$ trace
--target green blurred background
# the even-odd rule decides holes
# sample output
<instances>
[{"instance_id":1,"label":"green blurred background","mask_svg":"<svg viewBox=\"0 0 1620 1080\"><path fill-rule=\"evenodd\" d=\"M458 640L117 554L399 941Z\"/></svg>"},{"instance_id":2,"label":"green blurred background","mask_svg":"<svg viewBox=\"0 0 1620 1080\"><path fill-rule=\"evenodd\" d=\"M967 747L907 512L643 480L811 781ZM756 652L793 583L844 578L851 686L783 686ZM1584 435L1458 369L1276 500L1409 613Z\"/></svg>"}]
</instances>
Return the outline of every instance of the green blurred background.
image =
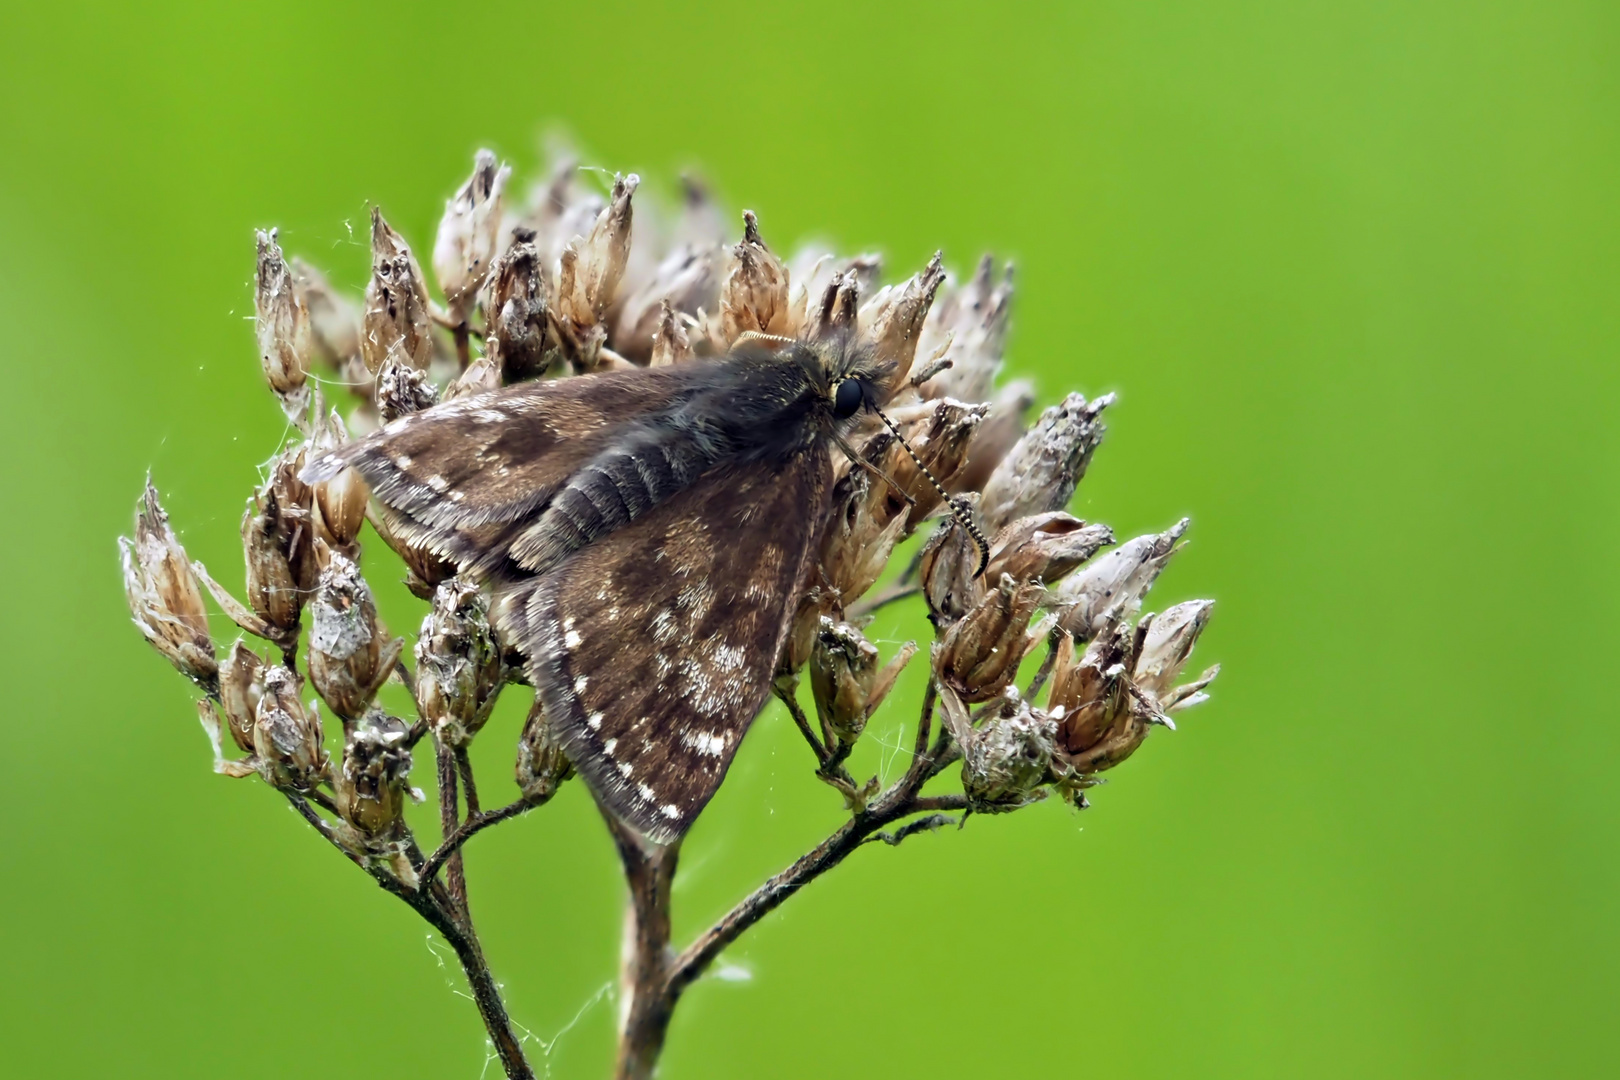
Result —
<instances>
[{"instance_id":1,"label":"green blurred background","mask_svg":"<svg viewBox=\"0 0 1620 1080\"><path fill-rule=\"evenodd\" d=\"M236 583L240 503L282 430L251 343L252 228L279 224L285 245L358 287L367 203L379 202L425 257L443 201L487 144L533 178L543 131L570 130L593 165L637 171L667 191L681 168L699 164L731 208L754 207L775 247L818 233L847 250L878 248L905 274L940 246L959 269L990 248L1020 264L1011 364L1052 399L1068 388L1121 393L1077 509L1129 536L1193 514L1192 538L1149 604L1211 595L1219 606L1195 662L1223 661L1214 699L1111 775L1084 815L1055 804L859 855L757 929L727 959L750 978L700 983L674 1023L665 1077L1081 1074L1137 1077L1590 1076L1620 1051L1620 858L1614 772L1615 559L1619 8L1605 3L1088 3L1042 10L1011 5L575 6L93 5L63 1L0 13L0 296L6 400L0 472L12 569L5 577L4 891L0 891L0 1070L11 1076L479 1076L483 1033L417 919L323 845L264 787L212 776L184 683L141 643L124 610L113 548L150 468L191 551ZM478 918L516 1018L544 1040L578 1020L539 1060L556 1077L602 1077L609 1063L621 885L600 823L577 784L542 813L482 837L468 850ZM782 714L768 712L687 849L676 933L688 934L836 823L837 807ZM478 746L490 789L504 790L516 718L508 712ZM915 609L884 618L872 633L891 641L922 629ZM420 608L392 589L384 614L409 629Z\"/></svg>"}]
</instances>

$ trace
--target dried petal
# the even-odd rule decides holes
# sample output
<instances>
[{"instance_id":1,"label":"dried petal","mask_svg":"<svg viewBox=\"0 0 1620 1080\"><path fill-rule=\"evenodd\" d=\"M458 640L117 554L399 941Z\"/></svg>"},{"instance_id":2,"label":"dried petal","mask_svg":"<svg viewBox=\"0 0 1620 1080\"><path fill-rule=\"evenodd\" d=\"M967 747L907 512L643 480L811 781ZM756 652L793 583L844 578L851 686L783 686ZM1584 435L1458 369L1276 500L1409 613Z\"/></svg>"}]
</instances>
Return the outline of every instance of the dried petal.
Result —
<instances>
[{"instance_id":1,"label":"dried petal","mask_svg":"<svg viewBox=\"0 0 1620 1080\"><path fill-rule=\"evenodd\" d=\"M941 262L941 253L936 251L924 270L901 284L879 290L859 311L858 321L863 337L872 347L879 358L894 364L894 370L885 397L890 396L907 381L916 355L919 334L945 275Z\"/></svg>"},{"instance_id":2,"label":"dried petal","mask_svg":"<svg viewBox=\"0 0 1620 1080\"><path fill-rule=\"evenodd\" d=\"M937 627L947 626L964 616L982 600L986 591L985 580L1000 581L999 577L987 579L977 574L981 554L974 539L953 516L941 522L925 544L919 556L919 580L932 619ZM962 496L966 512L972 513L977 495Z\"/></svg>"},{"instance_id":3,"label":"dried petal","mask_svg":"<svg viewBox=\"0 0 1620 1080\"><path fill-rule=\"evenodd\" d=\"M313 484L316 529L320 538L335 549L343 551L352 558L357 556L353 545L364 521L369 495L369 488L356 470L349 467L333 478ZM340 416L333 410L326 422L317 429L315 443L317 453L332 452L348 441L348 435Z\"/></svg>"},{"instance_id":4,"label":"dried petal","mask_svg":"<svg viewBox=\"0 0 1620 1080\"><path fill-rule=\"evenodd\" d=\"M291 262L295 291L307 313L314 353L330 364L342 367L360 356L361 310L356 302L336 291L327 279L318 269L296 257Z\"/></svg>"},{"instance_id":5,"label":"dried petal","mask_svg":"<svg viewBox=\"0 0 1620 1080\"><path fill-rule=\"evenodd\" d=\"M687 330L680 316L676 314L669 303L664 301L660 310L660 320L649 359L649 366L658 367L687 362L693 358L693 350Z\"/></svg>"},{"instance_id":6,"label":"dried petal","mask_svg":"<svg viewBox=\"0 0 1620 1080\"><path fill-rule=\"evenodd\" d=\"M220 670L220 700L232 739L243 752L254 752L253 730L258 703L263 693L263 679L266 668L264 661L241 640L237 639Z\"/></svg>"},{"instance_id":7,"label":"dried petal","mask_svg":"<svg viewBox=\"0 0 1620 1080\"><path fill-rule=\"evenodd\" d=\"M983 256L971 281L958 288L946 288L922 327L917 348L921 355L949 360L951 364L919 387L924 397L953 397L968 401L986 401L1002 360L1013 288L1011 263L1007 266L1003 283L993 282L994 263L990 255Z\"/></svg>"},{"instance_id":8,"label":"dried petal","mask_svg":"<svg viewBox=\"0 0 1620 1080\"><path fill-rule=\"evenodd\" d=\"M1018 442L1024 433L1024 416L1035 399L1032 383L1027 380L1015 380L999 390L991 401L989 412L976 428L973 440L968 449L967 460L954 481L953 489L963 491L981 491L996 468Z\"/></svg>"}]
</instances>

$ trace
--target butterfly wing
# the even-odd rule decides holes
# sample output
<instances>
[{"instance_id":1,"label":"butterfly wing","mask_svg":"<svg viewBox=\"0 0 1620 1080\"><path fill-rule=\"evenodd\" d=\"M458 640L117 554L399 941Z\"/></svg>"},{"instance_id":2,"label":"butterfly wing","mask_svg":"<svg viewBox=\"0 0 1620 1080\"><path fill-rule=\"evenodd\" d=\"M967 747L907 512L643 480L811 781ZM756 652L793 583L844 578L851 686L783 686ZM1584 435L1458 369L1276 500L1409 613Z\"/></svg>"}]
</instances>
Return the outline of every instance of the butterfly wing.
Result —
<instances>
[{"instance_id":1,"label":"butterfly wing","mask_svg":"<svg viewBox=\"0 0 1620 1080\"><path fill-rule=\"evenodd\" d=\"M671 397L694 380L695 372L671 367L614 372L568 379L523 383L402 417L369 436L316 459L304 471L305 480L323 480L352 465L368 483L387 514L393 532L412 545L430 549L472 576L487 577L500 563L525 522L542 509L576 470L604 447L624 425L666 406Z\"/></svg>"},{"instance_id":2,"label":"butterfly wing","mask_svg":"<svg viewBox=\"0 0 1620 1080\"><path fill-rule=\"evenodd\" d=\"M501 632L529 659L529 674L572 763L610 810L660 843L680 838L715 791L751 722L763 706L821 524L826 519L832 466L825 450L817 445L773 467L759 464L718 466L652 511L578 551L540 578L503 585L495 611Z\"/></svg>"}]
</instances>

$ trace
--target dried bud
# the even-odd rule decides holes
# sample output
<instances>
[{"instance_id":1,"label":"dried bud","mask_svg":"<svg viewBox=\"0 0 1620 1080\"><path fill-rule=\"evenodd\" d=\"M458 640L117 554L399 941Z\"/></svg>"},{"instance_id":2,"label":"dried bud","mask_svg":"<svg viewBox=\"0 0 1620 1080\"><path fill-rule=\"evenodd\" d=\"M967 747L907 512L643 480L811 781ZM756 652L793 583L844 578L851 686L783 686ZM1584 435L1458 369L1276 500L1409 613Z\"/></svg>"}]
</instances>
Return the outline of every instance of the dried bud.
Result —
<instances>
[{"instance_id":1,"label":"dried bud","mask_svg":"<svg viewBox=\"0 0 1620 1080\"><path fill-rule=\"evenodd\" d=\"M660 311L660 319L649 359L649 366L656 367L682 363L693 359L693 350L688 333L681 317L675 313L668 301L663 301Z\"/></svg>"},{"instance_id":2,"label":"dried bud","mask_svg":"<svg viewBox=\"0 0 1620 1080\"><path fill-rule=\"evenodd\" d=\"M125 589L133 620L149 643L183 674L205 688L213 686L218 675L218 665L197 580L149 477L135 518L135 539L119 538Z\"/></svg>"},{"instance_id":3,"label":"dried bud","mask_svg":"<svg viewBox=\"0 0 1620 1080\"><path fill-rule=\"evenodd\" d=\"M321 539L330 546L354 558L358 552L353 546L364 520L369 496L369 488L354 468L347 468L333 478L313 484L316 530ZM348 441L347 431L335 409L316 431L315 446L317 454L331 453Z\"/></svg>"},{"instance_id":4,"label":"dried bud","mask_svg":"<svg viewBox=\"0 0 1620 1080\"><path fill-rule=\"evenodd\" d=\"M303 447L289 447L272 462L270 479L250 500L241 528L245 552L248 600L253 611L271 630L276 641L284 645L296 639L301 607L320 574L313 546L315 537L311 519L312 491L297 477L305 459Z\"/></svg>"},{"instance_id":5,"label":"dried bud","mask_svg":"<svg viewBox=\"0 0 1620 1080\"><path fill-rule=\"evenodd\" d=\"M291 271L278 244L276 231L257 231L257 262L255 278L256 335L264 373L271 388L277 395L288 419L299 425L304 424L309 400L306 379L312 345L308 313L294 283Z\"/></svg>"},{"instance_id":6,"label":"dried bud","mask_svg":"<svg viewBox=\"0 0 1620 1080\"><path fill-rule=\"evenodd\" d=\"M320 579L311 607L312 624L309 640L308 671L317 691L335 713L348 722L364 714L374 696L388 678L403 647L403 639L386 641L368 585L356 564L340 553L332 552Z\"/></svg>"},{"instance_id":7,"label":"dried bud","mask_svg":"<svg viewBox=\"0 0 1620 1080\"><path fill-rule=\"evenodd\" d=\"M993 282L994 260L988 255L983 256L972 279L960 288L946 290L922 327L918 348L922 355L951 361L949 366L921 385L921 392L929 398L952 397L968 401L986 401L1002 361L1012 294L1012 266L1008 264L1002 284Z\"/></svg>"},{"instance_id":8,"label":"dried bud","mask_svg":"<svg viewBox=\"0 0 1620 1080\"><path fill-rule=\"evenodd\" d=\"M1031 618L1045 591L1037 583L1020 583L1003 574L995 590L983 598L972 611L949 627L939 640L934 657L936 674L967 703L987 702L1001 694L1017 675L1018 667L1035 641L1026 636Z\"/></svg>"},{"instance_id":9,"label":"dried bud","mask_svg":"<svg viewBox=\"0 0 1620 1080\"><path fill-rule=\"evenodd\" d=\"M465 323L494 261L501 218L504 190L511 173L510 166L497 166L495 154L482 148L476 154L474 172L453 198L447 201L433 250L432 264L453 323Z\"/></svg>"},{"instance_id":10,"label":"dried bud","mask_svg":"<svg viewBox=\"0 0 1620 1080\"><path fill-rule=\"evenodd\" d=\"M833 492L834 517L826 530L821 561L822 575L844 605L852 602L872 586L884 570L895 545L902 536L909 517L904 508L890 520L881 521L873 515L872 480L863 470L853 469L839 480Z\"/></svg>"},{"instance_id":11,"label":"dried bud","mask_svg":"<svg viewBox=\"0 0 1620 1080\"><path fill-rule=\"evenodd\" d=\"M261 658L238 638L220 669L220 699L228 728L233 740L242 751L250 753L254 751L253 731L259 701L263 693L263 682L266 666Z\"/></svg>"},{"instance_id":12,"label":"dried bud","mask_svg":"<svg viewBox=\"0 0 1620 1080\"><path fill-rule=\"evenodd\" d=\"M868 719L887 696L903 668L917 651L916 642L906 642L887 665L879 666L879 651L854 626L823 616L820 620L816 647L812 655L810 668L812 689L820 718L845 745L852 743L862 732Z\"/></svg>"},{"instance_id":13,"label":"dried bud","mask_svg":"<svg viewBox=\"0 0 1620 1080\"><path fill-rule=\"evenodd\" d=\"M426 371L433 357L434 343L428 297L422 273L408 245L384 220L379 208L373 207L371 235L372 257L372 276L366 288L361 352L367 369L375 374L391 355L417 371Z\"/></svg>"},{"instance_id":14,"label":"dried bud","mask_svg":"<svg viewBox=\"0 0 1620 1080\"><path fill-rule=\"evenodd\" d=\"M907 382L916 354L919 335L945 275L941 262L941 253L936 251L924 270L897 286L888 286L878 291L858 312L858 322L863 338L870 343L879 358L895 365L887 388L889 396Z\"/></svg>"},{"instance_id":15,"label":"dried bud","mask_svg":"<svg viewBox=\"0 0 1620 1080\"><path fill-rule=\"evenodd\" d=\"M1218 675L1219 665L1214 666L1193 682L1177 687L1170 686L1180 674L1210 617L1213 601L1197 600L1175 605L1147 622L1148 626L1132 671L1132 682L1152 697L1165 712L1192 706L1209 698L1201 691Z\"/></svg>"},{"instance_id":16,"label":"dried bud","mask_svg":"<svg viewBox=\"0 0 1620 1080\"><path fill-rule=\"evenodd\" d=\"M747 332L785 334L789 332L788 277L782 262L766 246L759 231L757 218L752 211L744 211L745 234L743 240L730 250L719 300L721 328L727 346L735 342L740 335Z\"/></svg>"},{"instance_id":17,"label":"dried bud","mask_svg":"<svg viewBox=\"0 0 1620 1080\"><path fill-rule=\"evenodd\" d=\"M415 651L417 663L416 694L424 719L433 724L441 739L454 746L467 745L488 719L504 680L502 660L490 627L488 597L474 583L457 578L439 585L433 596L433 609L423 622Z\"/></svg>"},{"instance_id":18,"label":"dried bud","mask_svg":"<svg viewBox=\"0 0 1620 1080\"><path fill-rule=\"evenodd\" d=\"M983 511L987 525L996 530L1018 517L1066 507L1106 429L1097 417L1113 400L1113 395L1106 395L1088 403L1082 394L1072 393L1060 404L1047 409L1035 426L1026 433L994 470L984 487Z\"/></svg>"},{"instance_id":19,"label":"dried bud","mask_svg":"<svg viewBox=\"0 0 1620 1080\"><path fill-rule=\"evenodd\" d=\"M1111 530L1103 524L1090 525L1060 510L1021 518L1009 524L993 539L986 574L990 580L997 580L1005 572L1020 581L1037 581L1048 585L1061 578L1093 556L1100 549L1115 542Z\"/></svg>"},{"instance_id":20,"label":"dried bud","mask_svg":"<svg viewBox=\"0 0 1620 1080\"><path fill-rule=\"evenodd\" d=\"M502 383L510 384L537 377L546 370L546 286L543 260L532 229L513 228L511 246L496 260L483 301L487 354L498 362Z\"/></svg>"},{"instance_id":21,"label":"dried bud","mask_svg":"<svg viewBox=\"0 0 1620 1080\"><path fill-rule=\"evenodd\" d=\"M1167 532L1134 538L1062 581L1050 594L1047 604L1060 612L1060 625L1079 642L1088 641L1101 632L1110 620L1131 619L1140 609L1143 597L1175 551L1190 522L1184 518Z\"/></svg>"},{"instance_id":22,"label":"dried bud","mask_svg":"<svg viewBox=\"0 0 1620 1080\"><path fill-rule=\"evenodd\" d=\"M263 690L256 708L254 732L254 747L264 779L276 787L303 792L313 791L318 783L329 778L330 765L322 745L323 733L318 713L312 702L307 708L298 698L303 685L297 674L284 667L276 666L268 669L263 676Z\"/></svg>"},{"instance_id":23,"label":"dried bud","mask_svg":"<svg viewBox=\"0 0 1620 1080\"><path fill-rule=\"evenodd\" d=\"M385 360L376 377L376 403L380 417L386 423L405 415L425 410L438 402L437 391L424 372L411 367L401 357L393 356Z\"/></svg>"},{"instance_id":24,"label":"dried bud","mask_svg":"<svg viewBox=\"0 0 1620 1080\"><path fill-rule=\"evenodd\" d=\"M986 593L985 580L992 580L975 575L980 561L980 551L972 535L952 516L941 522L926 542L919 555L919 579L931 618L937 627L947 626L965 615L977 605ZM961 496L966 512L973 512L976 494Z\"/></svg>"},{"instance_id":25,"label":"dried bud","mask_svg":"<svg viewBox=\"0 0 1620 1080\"><path fill-rule=\"evenodd\" d=\"M801 336L823 337L853 331L857 323L861 285L859 277L852 269L834 275L814 306L813 313L807 314L806 325L799 332Z\"/></svg>"},{"instance_id":26,"label":"dried bud","mask_svg":"<svg viewBox=\"0 0 1620 1080\"><path fill-rule=\"evenodd\" d=\"M657 342L678 330L683 341L686 335L680 324L679 314L695 314L699 309L716 310L724 249L716 243L678 247L658 265L649 281L636 290L625 303L616 320L614 338L618 350L632 360L656 364Z\"/></svg>"},{"instance_id":27,"label":"dried bud","mask_svg":"<svg viewBox=\"0 0 1620 1080\"><path fill-rule=\"evenodd\" d=\"M1058 724L1044 713L1031 707L1027 702L1020 702L1012 712L999 711L979 727L962 746L963 763L961 775L964 792L977 812L1007 812L1037 801L1045 795L1039 789L1049 778Z\"/></svg>"},{"instance_id":28,"label":"dried bud","mask_svg":"<svg viewBox=\"0 0 1620 1080\"><path fill-rule=\"evenodd\" d=\"M1026 380L1015 380L1001 389L990 403L989 413L978 426L968 450L968 458L954 482L959 491L981 491L996 468L1018 442L1024 433L1024 416L1034 401L1033 384Z\"/></svg>"},{"instance_id":29,"label":"dried bud","mask_svg":"<svg viewBox=\"0 0 1620 1080\"><path fill-rule=\"evenodd\" d=\"M405 801L412 794L409 784L412 756L407 746L408 730L402 721L373 709L354 728L346 738L341 766L333 779L338 812L346 823L367 841L393 839L402 831Z\"/></svg>"},{"instance_id":30,"label":"dried bud","mask_svg":"<svg viewBox=\"0 0 1620 1080\"><path fill-rule=\"evenodd\" d=\"M537 804L548 800L566 780L573 776L573 769L543 713L538 697L531 709L519 740L515 772L516 781L526 801Z\"/></svg>"},{"instance_id":31,"label":"dried bud","mask_svg":"<svg viewBox=\"0 0 1620 1080\"><path fill-rule=\"evenodd\" d=\"M291 263L295 290L307 313L314 352L327 362L341 367L360 356L361 320L360 308L352 300L336 291L320 271L297 257Z\"/></svg>"}]
</instances>

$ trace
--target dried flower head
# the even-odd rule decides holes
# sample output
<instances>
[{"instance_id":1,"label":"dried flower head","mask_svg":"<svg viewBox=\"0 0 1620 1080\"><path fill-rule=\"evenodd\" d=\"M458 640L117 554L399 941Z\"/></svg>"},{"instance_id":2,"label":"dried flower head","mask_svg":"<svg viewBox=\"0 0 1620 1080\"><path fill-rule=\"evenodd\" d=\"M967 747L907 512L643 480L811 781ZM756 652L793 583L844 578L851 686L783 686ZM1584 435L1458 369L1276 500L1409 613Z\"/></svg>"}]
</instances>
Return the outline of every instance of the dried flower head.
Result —
<instances>
[{"instance_id":1,"label":"dried flower head","mask_svg":"<svg viewBox=\"0 0 1620 1080\"><path fill-rule=\"evenodd\" d=\"M218 666L196 577L162 507L149 477L136 515L134 540L119 538L126 594L134 622L149 642L184 675L206 688L216 684Z\"/></svg>"},{"instance_id":2,"label":"dried flower head","mask_svg":"<svg viewBox=\"0 0 1620 1080\"><path fill-rule=\"evenodd\" d=\"M449 199L431 252L437 304L408 243L373 209L370 278L359 306L310 265L285 260L274 231L258 234L255 292L260 365L281 406L307 437L275 454L241 524L248 590L244 604L186 557L148 481L132 540L120 539L129 607L145 638L207 694L197 710L222 775L264 777L313 828L451 941L507 1077L534 1076L469 918L465 842L548 801L577 768L604 809L631 887L619 1060L624 1076L650 1077L679 995L744 929L868 840L896 843L975 813L1008 813L1058 792L1071 804L1180 710L1201 702L1219 667L1180 683L1212 606L1197 599L1142 617L1143 600L1188 524L1115 547L1110 529L1066 512L1101 438L1108 397L1069 395L1026 428L1034 387L1001 380L1013 278L987 255L965 281L952 276L941 254L889 284L877 255L771 249L753 212L730 218L691 180L672 218L628 176L581 168L567 156L515 206L506 168L480 150L470 177ZM683 952L671 945L670 886L678 840L707 803L765 694L775 691L813 754L814 775L839 791L850 817L812 853L750 895ZM854 776L856 747L919 646L907 641L887 659L863 631L878 608L920 597L934 629L909 765L891 783ZM363 563L365 521L406 564L408 589L430 603L409 666L381 621ZM536 688L514 759L515 799L494 807L471 748L508 680ZM427 852L404 814L414 746L435 756L439 842ZM346 425L308 385L311 360L327 364L355 399ZM217 662L198 583L248 635ZM304 677L343 723L342 758L328 761L316 700L305 700ZM392 674L410 684L416 716L396 719L376 703ZM926 787L959 762L960 788ZM916 530L926 534L915 557L901 543ZM814 716L799 700L806 665Z\"/></svg>"},{"instance_id":3,"label":"dried flower head","mask_svg":"<svg viewBox=\"0 0 1620 1080\"><path fill-rule=\"evenodd\" d=\"M473 173L453 198L447 201L433 250L432 263L441 291L445 297L450 321L459 324L465 322L494 262L502 213L504 191L511 172L510 166L497 166L496 156L490 150L478 150Z\"/></svg>"},{"instance_id":4,"label":"dried flower head","mask_svg":"<svg viewBox=\"0 0 1620 1080\"><path fill-rule=\"evenodd\" d=\"M310 321L303 297L294 282L294 276L277 242L275 230L257 232L258 257L255 278L255 327L262 369L271 388L277 395L288 418L298 424L304 423L308 407L307 375L312 347Z\"/></svg>"}]
</instances>

